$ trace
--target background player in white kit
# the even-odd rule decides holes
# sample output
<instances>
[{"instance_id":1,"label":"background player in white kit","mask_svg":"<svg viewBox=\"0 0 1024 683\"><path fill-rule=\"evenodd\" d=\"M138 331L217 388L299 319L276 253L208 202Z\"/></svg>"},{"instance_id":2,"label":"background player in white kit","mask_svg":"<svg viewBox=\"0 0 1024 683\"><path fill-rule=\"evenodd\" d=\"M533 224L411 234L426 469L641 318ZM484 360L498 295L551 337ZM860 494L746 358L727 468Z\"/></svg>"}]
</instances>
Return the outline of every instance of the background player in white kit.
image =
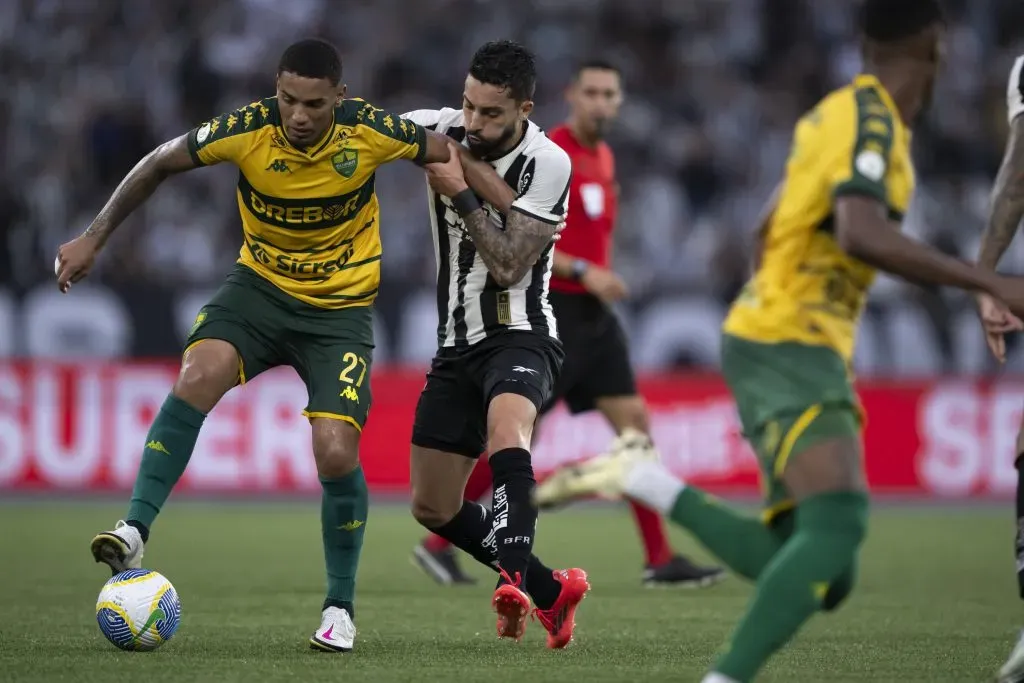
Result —
<instances>
[{"instance_id":1,"label":"background player in white kit","mask_svg":"<svg viewBox=\"0 0 1024 683\"><path fill-rule=\"evenodd\" d=\"M979 266L995 270L1001 258L1017 233L1024 211L1024 109L1024 55L1016 59L1011 71L1007 88L1007 104L1010 129L1002 163L993 187L987 225L982 241L978 262ZM1024 424L1018 436L1014 463L1017 471L1015 556L1019 593L1024 600ZM990 348L1000 363L1005 360L1005 333L1014 328L1006 312L987 295L978 295L978 304ZM1013 683L1024 680L1024 633L1000 671L998 679L1000 683Z\"/></svg>"},{"instance_id":2,"label":"background player in white kit","mask_svg":"<svg viewBox=\"0 0 1024 683\"><path fill-rule=\"evenodd\" d=\"M564 648L572 639L575 609L589 588L586 573L578 568L553 572L532 555L537 516L531 497L535 483L529 448L538 412L550 397L564 356L547 294L552 269L554 237L566 213L571 171L570 157L529 120L536 77L533 54L512 41L486 43L474 56L466 81L461 109L421 110L405 114L404 118L452 138L452 161L428 166L430 212L437 262L438 348L417 407L412 438L411 476L414 517L424 526L499 572L500 578L491 604L498 614L498 635L518 639L523 635L532 596L536 614L548 632L547 647ZM483 451L489 452L493 481L493 512L464 498L465 483ZM468 186L467 177L477 189L486 186L507 199L498 205L483 204Z\"/></svg>"}]
</instances>

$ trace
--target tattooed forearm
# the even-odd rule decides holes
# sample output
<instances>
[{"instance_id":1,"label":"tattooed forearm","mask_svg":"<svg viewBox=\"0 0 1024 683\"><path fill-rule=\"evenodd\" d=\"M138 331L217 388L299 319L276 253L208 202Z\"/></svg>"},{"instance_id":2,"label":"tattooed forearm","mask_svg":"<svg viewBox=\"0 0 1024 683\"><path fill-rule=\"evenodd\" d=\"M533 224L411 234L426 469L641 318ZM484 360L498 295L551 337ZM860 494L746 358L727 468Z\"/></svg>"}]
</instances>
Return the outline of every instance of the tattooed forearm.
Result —
<instances>
[{"instance_id":1,"label":"tattooed forearm","mask_svg":"<svg viewBox=\"0 0 1024 683\"><path fill-rule=\"evenodd\" d=\"M1019 117L1013 121L1005 154L992 191L989 215L981 246L978 262L982 267L994 269L1014 238L1024 213L1024 117Z\"/></svg>"},{"instance_id":2,"label":"tattooed forearm","mask_svg":"<svg viewBox=\"0 0 1024 683\"><path fill-rule=\"evenodd\" d=\"M147 164L148 157L141 162L125 177L92 223L85 231L84 235L97 237L103 244L122 222L154 192L163 179L162 175L156 172L152 164Z\"/></svg>"},{"instance_id":3,"label":"tattooed forearm","mask_svg":"<svg viewBox=\"0 0 1024 683\"><path fill-rule=\"evenodd\" d=\"M124 220L151 195L169 175L196 167L188 150L186 136L181 136L158 147L140 161L121 182L100 212L83 234L97 238L102 245Z\"/></svg>"},{"instance_id":4,"label":"tattooed forearm","mask_svg":"<svg viewBox=\"0 0 1024 683\"><path fill-rule=\"evenodd\" d=\"M520 281L534 264L555 235L556 227L515 210L508 213L504 230L497 228L487 217L481 208L464 217L464 224L493 279L502 287L509 287Z\"/></svg>"}]
</instances>

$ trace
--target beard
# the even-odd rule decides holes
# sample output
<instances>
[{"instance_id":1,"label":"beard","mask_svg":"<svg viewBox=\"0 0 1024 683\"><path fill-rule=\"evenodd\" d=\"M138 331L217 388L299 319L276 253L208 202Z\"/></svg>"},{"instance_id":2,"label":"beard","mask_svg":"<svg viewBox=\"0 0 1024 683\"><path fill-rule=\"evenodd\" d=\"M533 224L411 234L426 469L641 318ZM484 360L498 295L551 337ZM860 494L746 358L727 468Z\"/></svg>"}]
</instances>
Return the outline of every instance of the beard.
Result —
<instances>
[{"instance_id":1,"label":"beard","mask_svg":"<svg viewBox=\"0 0 1024 683\"><path fill-rule=\"evenodd\" d=\"M471 153L476 157L482 159L486 159L500 154L505 146L519 133L519 125L518 121L505 128L499 137L493 140L489 140L482 138L478 138L479 141L474 143L468 136L477 134L471 132L467 133L467 144Z\"/></svg>"}]
</instances>

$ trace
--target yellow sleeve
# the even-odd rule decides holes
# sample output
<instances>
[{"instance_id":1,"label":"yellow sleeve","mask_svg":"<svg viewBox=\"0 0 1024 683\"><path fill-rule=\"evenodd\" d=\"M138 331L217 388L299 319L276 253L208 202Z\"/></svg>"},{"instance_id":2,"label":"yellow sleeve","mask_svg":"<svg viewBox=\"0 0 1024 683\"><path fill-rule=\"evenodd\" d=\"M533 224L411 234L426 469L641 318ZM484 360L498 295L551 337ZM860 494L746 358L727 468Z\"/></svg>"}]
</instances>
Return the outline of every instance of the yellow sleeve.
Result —
<instances>
[{"instance_id":1,"label":"yellow sleeve","mask_svg":"<svg viewBox=\"0 0 1024 683\"><path fill-rule=\"evenodd\" d=\"M419 164L426 154L426 131L421 125L395 114L377 108L368 103L362 103L356 114L357 125L364 127L368 131L367 140L372 157L379 166L398 159L407 159Z\"/></svg>"},{"instance_id":2,"label":"yellow sleeve","mask_svg":"<svg viewBox=\"0 0 1024 683\"><path fill-rule=\"evenodd\" d=\"M833 196L856 195L870 196L888 205L888 193L887 186L894 133L894 116L873 87L863 87L855 90L828 114L833 118L829 127L831 132L829 144L835 145L834 153L830 155L828 174Z\"/></svg>"},{"instance_id":3,"label":"yellow sleeve","mask_svg":"<svg viewBox=\"0 0 1024 683\"><path fill-rule=\"evenodd\" d=\"M256 102L240 109L222 114L190 131L187 138L189 151L194 162L200 166L211 165L227 161L237 163L251 147L252 135L269 122L272 112L264 102Z\"/></svg>"}]
</instances>

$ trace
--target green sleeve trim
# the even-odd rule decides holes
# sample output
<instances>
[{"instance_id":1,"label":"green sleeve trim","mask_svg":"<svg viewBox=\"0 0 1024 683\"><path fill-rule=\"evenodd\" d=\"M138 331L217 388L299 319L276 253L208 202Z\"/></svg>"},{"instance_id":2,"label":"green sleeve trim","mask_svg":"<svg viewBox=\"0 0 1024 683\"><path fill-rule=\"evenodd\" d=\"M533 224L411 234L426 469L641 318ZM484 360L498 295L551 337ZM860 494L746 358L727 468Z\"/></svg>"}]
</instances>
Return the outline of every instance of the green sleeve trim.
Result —
<instances>
[{"instance_id":1,"label":"green sleeve trim","mask_svg":"<svg viewBox=\"0 0 1024 683\"><path fill-rule=\"evenodd\" d=\"M886 182L890 167L895 125L892 113L874 87L866 87L855 90L856 118L856 136L850 160L850 178L834 188L833 194L837 196L842 195L859 194L871 196L887 203L888 190ZM876 153L884 164L880 171L882 176L877 179L866 176L858 166L858 161L863 153Z\"/></svg>"},{"instance_id":2,"label":"green sleeve trim","mask_svg":"<svg viewBox=\"0 0 1024 683\"><path fill-rule=\"evenodd\" d=\"M415 139L418 150L413 162L417 164L422 164L427 154L427 137L426 129L419 125L407 120L407 125L411 125L415 126Z\"/></svg>"}]
</instances>

